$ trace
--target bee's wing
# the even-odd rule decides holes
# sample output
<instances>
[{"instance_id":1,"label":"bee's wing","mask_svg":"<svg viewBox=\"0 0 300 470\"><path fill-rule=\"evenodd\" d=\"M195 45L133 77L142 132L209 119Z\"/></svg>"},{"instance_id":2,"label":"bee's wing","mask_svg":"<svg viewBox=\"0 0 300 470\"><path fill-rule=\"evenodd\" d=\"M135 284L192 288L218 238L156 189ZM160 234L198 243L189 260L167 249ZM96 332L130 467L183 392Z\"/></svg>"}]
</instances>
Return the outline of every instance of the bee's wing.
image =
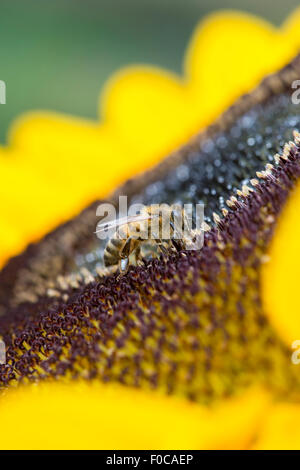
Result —
<instances>
[{"instance_id":1,"label":"bee's wing","mask_svg":"<svg viewBox=\"0 0 300 470\"><path fill-rule=\"evenodd\" d=\"M183 210L181 205L177 204L173 204L171 207L172 210L174 215L173 226L175 233L180 234L181 234L184 228L185 232L189 232L192 230L191 221L191 217L187 214L185 210Z\"/></svg>"},{"instance_id":2,"label":"bee's wing","mask_svg":"<svg viewBox=\"0 0 300 470\"><path fill-rule=\"evenodd\" d=\"M97 226L97 229L95 233L99 233L105 231L125 225L129 223L142 221L149 220L156 216L157 215L143 214L139 214L141 215L123 217L123 218L116 219L112 221L101 224Z\"/></svg>"}]
</instances>

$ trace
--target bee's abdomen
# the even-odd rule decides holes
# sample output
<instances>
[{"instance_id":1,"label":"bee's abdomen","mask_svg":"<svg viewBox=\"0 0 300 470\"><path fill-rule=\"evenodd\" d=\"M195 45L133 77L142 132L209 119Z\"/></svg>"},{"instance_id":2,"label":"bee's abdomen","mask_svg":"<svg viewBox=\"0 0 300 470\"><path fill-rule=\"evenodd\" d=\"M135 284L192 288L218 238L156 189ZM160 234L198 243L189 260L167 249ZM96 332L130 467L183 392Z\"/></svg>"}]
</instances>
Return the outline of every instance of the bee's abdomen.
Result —
<instances>
[{"instance_id":1,"label":"bee's abdomen","mask_svg":"<svg viewBox=\"0 0 300 470\"><path fill-rule=\"evenodd\" d=\"M104 263L106 267L111 266L117 265L120 259L120 254L122 250L122 248L124 244L124 240L118 238L112 237L108 242L104 251Z\"/></svg>"}]
</instances>

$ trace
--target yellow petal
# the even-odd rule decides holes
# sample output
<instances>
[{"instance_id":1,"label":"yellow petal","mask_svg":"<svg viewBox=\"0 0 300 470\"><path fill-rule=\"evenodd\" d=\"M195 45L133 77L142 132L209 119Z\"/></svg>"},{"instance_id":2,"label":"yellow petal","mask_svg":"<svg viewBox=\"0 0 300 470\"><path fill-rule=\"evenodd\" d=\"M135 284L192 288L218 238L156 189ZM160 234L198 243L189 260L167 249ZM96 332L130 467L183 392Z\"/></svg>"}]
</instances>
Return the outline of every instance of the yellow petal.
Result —
<instances>
[{"instance_id":1,"label":"yellow petal","mask_svg":"<svg viewBox=\"0 0 300 470\"><path fill-rule=\"evenodd\" d=\"M116 385L103 385L95 382L91 383L76 382L71 385L44 382L37 385L24 386L6 393L0 402L1 425L2 429L0 444L0 449L188 449L216 449L245 448L250 444L268 407L268 397L261 389L250 389L246 394L238 398L228 400L212 409L208 409L187 401L172 397L166 397L155 392L149 393Z\"/></svg>"},{"instance_id":2,"label":"yellow petal","mask_svg":"<svg viewBox=\"0 0 300 470\"><path fill-rule=\"evenodd\" d=\"M270 261L264 267L262 271L262 294L266 313L282 338L283 338L290 347L294 341L300 339L300 298L299 291L300 269L300 252L299 248L300 234L300 221L299 217L300 197L300 184L290 197L279 219L278 226L275 231L269 253Z\"/></svg>"},{"instance_id":3,"label":"yellow petal","mask_svg":"<svg viewBox=\"0 0 300 470\"><path fill-rule=\"evenodd\" d=\"M272 408L269 414L267 414L261 428L259 437L254 446L255 449L268 450L300 450L300 429L299 425L300 419L300 406L293 404L279 404Z\"/></svg>"}]
</instances>

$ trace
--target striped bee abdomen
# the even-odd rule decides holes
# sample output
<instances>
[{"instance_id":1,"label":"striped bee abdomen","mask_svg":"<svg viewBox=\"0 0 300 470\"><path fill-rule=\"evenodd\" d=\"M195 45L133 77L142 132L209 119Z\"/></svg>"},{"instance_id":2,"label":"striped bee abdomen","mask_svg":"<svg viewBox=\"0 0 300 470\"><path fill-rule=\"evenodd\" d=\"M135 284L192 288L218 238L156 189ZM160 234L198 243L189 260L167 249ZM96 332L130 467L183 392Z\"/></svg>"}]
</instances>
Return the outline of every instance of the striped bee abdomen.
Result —
<instances>
[{"instance_id":1,"label":"striped bee abdomen","mask_svg":"<svg viewBox=\"0 0 300 470\"><path fill-rule=\"evenodd\" d=\"M120 257L120 253L122 250L123 245L125 244L126 240L119 238L118 237L118 233L116 232L113 237L109 240L108 241L106 247L104 251L104 263L106 267L111 266L113 266L119 263Z\"/></svg>"}]
</instances>

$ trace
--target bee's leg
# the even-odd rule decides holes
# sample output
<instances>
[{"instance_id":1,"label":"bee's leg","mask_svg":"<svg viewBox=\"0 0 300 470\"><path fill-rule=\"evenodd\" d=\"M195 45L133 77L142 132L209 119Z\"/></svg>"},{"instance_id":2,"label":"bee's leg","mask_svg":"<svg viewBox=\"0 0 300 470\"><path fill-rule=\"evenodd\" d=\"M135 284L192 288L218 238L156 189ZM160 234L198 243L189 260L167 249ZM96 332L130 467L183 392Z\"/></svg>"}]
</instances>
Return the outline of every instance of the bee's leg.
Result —
<instances>
[{"instance_id":1,"label":"bee's leg","mask_svg":"<svg viewBox=\"0 0 300 470\"><path fill-rule=\"evenodd\" d=\"M159 252L162 252L161 246L162 240L158 239L154 239L155 244L156 243L158 250L157 257L159 257Z\"/></svg>"},{"instance_id":2,"label":"bee's leg","mask_svg":"<svg viewBox=\"0 0 300 470\"><path fill-rule=\"evenodd\" d=\"M132 246L133 240L131 237L127 239L120 254L120 257L123 259L128 258L130 254L132 251Z\"/></svg>"},{"instance_id":3,"label":"bee's leg","mask_svg":"<svg viewBox=\"0 0 300 470\"><path fill-rule=\"evenodd\" d=\"M106 267L96 268L96 271L99 277L102 278L109 276L112 274L116 273L116 272L118 269L118 264L117 264L115 265L114 265Z\"/></svg>"},{"instance_id":4,"label":"bee's leg","mask_svg":"<svg viewBox=\"0 0 300 470\"><path fill-rule=\"evenodd\" d=\"M138 267L139 266L143 265L143 259L141 249L141 247L140 242L136 247L134 254L135 254L135 263Z\"/></svg>"},{"instance_id":5,"label":"bee's leg","mask_svg":"<svg viewBox=\"0 0 300 470\"><path fill-rule=\"evenodd\" d=\"M161 252L163 254L168 255L169 253L169 251L167 247L166 246L166 242L164 240L160 239L155 239L156 244L157 242L158 248Z\"/></svg>"},{"instance_id":6,"label":"bee's leg","mask_svg":"<svg viewBox=\"0 0 300 470\"><path fill-rule=\"evenodd\" d=\"M131 238L130 246L129 247L128 252L129 264L132 264L136 266L138 264L140 257L140 253L141 249L140 246L141 242L137 239L135 238Z\"/></svg>"},{"instance_id":7,"label":"bee's leg","mask_svg":"<svg viewBox=\"0 0 300 470\"><path fill-rule=\"evenodd\" d=\"M133 248L133 243L134 245L135 240L131 238L128 238L120 254L120 258L118 263L120 275L126 274L128 270L129 264L129 257L132 252ZM123 266L125 263L125 269Z\"/></svg>"},{"instance_id":8,"label":"bee's leg","mask_svg":"<svg viewBox=\"0 0 300 470\"><path fill-rule=\"evenodd\" d=\"M184 244L182 240L180 239L172 239L171 242L172 246L172 250L175 251L180 251L184 248Z\"/></svg>"}]
</instances>

